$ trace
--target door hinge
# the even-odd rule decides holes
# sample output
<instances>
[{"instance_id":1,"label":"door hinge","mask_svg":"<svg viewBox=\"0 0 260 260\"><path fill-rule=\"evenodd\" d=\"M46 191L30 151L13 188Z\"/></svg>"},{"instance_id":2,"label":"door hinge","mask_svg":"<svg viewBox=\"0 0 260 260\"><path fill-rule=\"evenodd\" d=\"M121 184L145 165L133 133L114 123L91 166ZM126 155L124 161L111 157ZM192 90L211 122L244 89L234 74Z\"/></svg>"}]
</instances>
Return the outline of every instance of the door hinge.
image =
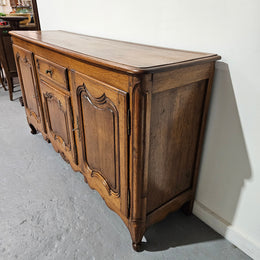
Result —
<instances>
[{"instance_id":1,"label":"door hinge","mask_svg":"<svg viewBox=\"0 0 260 260\"><path fill-rule=\"evenodd\" d=\"M127 204L128 212L128 216L130 213L130 192L128 188L127 195Z\"/></svg>"},{"instance_id":2,"label":"door hinge","mask_svg":"<svg viewBox=\"0 0 260 260\"><path fill-rule=\"evenodd\" d=\"M77 120L76 118L77 123L78 137L79 141L81 141L81 138L79 124L79 118L77 115Z\"/></svg>"},{"instance_id":3,"label":"door hinge","mask_svg":"<svg viewBox=\"0 0 260 260\"><path fill-rule=\"evenodd\" d=\"M79 119L77 115L76 120L76 128L73 129L72 132L77 131L78 133L78 140L81 141L80 134L79 123Z\"/></svg>"},{"instance_id":4,"label":"door hinge","mask_svg":"<svg viewBox=\"0 0 260 260\"><path fill-rule=\"evenodd\" d=\"M129 108L127 111L127 134L130 135L131 133L131 114Z\"/></svg>"}]
</instances>

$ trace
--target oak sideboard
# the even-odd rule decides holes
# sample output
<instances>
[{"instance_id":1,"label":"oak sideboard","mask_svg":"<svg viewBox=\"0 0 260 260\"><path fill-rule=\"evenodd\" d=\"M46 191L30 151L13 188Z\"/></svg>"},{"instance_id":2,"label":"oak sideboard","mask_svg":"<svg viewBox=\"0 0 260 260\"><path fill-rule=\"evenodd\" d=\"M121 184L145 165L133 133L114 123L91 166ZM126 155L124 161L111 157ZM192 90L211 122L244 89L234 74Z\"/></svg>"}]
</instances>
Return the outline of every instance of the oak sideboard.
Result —
<instances>
[{"instance_id":1,"label":"oak sideboard","mask_svg":"<svg viewBox=\"0 0 260 260\"><path fill-rule=\"evenodd\" d=\"M81 172L91 188L97 190L109 207L119 215L129 230L135 251L140 251L142 237L149 226L163 219L171 212L181 208L189 215L192 210L198 176L206 120L212 86L215 62L220 59L219 55L155 47L82 35L60 31L12 31L13 48L22 91L27 118L32 134L40 132L45 140L52 143L54 148L66 162L70 164L73 170Z\"/></svg>"}]
</instances>

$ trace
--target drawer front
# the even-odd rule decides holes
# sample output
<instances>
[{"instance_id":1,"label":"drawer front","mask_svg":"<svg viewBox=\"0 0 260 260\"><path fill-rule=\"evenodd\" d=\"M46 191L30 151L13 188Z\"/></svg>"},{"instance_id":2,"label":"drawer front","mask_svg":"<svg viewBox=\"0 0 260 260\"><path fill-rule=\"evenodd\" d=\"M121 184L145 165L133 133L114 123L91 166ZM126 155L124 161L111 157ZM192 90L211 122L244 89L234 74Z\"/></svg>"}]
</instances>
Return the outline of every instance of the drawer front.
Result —
<instances>
[{"instance_id":1,"label":"drawer front","mask_svg":"<svg viewBox=\"0 0 260 260\"><path fill-rule=\"evenodd\" d=\"M35 56L36 61L36 65L40 78L42 78L44 80L46 79L51 81L58 85L60 87L66 90L69 90L68 77L68 73L66 68L62 66L50 61L38 56Z\"/></svg>"}]
</instances>

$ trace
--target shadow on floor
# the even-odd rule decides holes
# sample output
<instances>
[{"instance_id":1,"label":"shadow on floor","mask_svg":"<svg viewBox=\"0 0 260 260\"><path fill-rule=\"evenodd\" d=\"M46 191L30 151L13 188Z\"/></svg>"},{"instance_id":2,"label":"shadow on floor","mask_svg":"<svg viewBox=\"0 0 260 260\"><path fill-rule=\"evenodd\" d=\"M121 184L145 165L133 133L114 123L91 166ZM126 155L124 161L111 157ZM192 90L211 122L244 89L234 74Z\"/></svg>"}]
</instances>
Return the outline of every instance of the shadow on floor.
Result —
<instances>
[{"instance_id":1,"label":"shadow on floor","mask_svg":"<svg viewBox=\"0 0 260 260\"><path fill-rule=\"evenodd\" d=\"M143 250L150 251L161 251L180 246L188 245L212 240L223 239L223 237L216 232L193 215L189 216L184 215L181 211L177 211L179 212L172 213L164 220L150 227L146 232L144 236L147 241L142 243Z\"/></svg>"}]
</instances>

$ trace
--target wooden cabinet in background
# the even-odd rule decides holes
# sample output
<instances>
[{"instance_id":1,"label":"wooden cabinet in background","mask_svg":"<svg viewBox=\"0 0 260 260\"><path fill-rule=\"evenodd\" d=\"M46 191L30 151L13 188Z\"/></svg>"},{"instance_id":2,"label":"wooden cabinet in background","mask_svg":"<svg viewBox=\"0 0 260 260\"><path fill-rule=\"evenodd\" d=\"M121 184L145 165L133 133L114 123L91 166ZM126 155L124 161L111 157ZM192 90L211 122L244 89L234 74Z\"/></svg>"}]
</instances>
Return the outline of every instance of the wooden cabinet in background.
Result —
<instances>
[{"instance_id":1,"label":"wooden cabinet in background","mask_svg":"<svg viewBox=\"0 0 260 260\"><path fill-rule=\"evenodd\" d=\"M109 207L119 215L129 229L135 250L140 250L141 240L147 227L161 220L169 213L182 207L186 213L191 214L196 189L203 138L213 78L215 61L221 58L217 55L168 49L110 40L57 31L46 32L12 32L15 56L24 97L28 122L32 129L40 131L46 140L51 142L55 150L60 153L63 159L70 164L75 171L80 171L91 188L96 189Z\"/></svg>"},{"instance_id":2,"label":"wooden cabinet in background","mask_svg":"<svg viewBox=\"0 0 260 260\"><path fill-rule=\"evenodd\" d=\"M14 83L13 78L17 77L17 73L12 46L11 36L9 34L10 31L15 30L40 30L40 22L38 13L37 0L26 1L30 3L31 8L27 8L26 6L16 6L22 2L15 0L10 0L10 6L14 8L18 7L23 9L24 8L26 12L30 12L32 18L30 23L26 24L20 25L18 20L22 18L16 16L17 21L14 21L14 17L9 16L1 17L4 21L7 21L8 25L0 25L0 64L5 72L5 76L7 83L9 91L9 95L11 102L13 99L13 93ZM6 1L7 6L9 1Z\"/></svg>"}]
</instances>

